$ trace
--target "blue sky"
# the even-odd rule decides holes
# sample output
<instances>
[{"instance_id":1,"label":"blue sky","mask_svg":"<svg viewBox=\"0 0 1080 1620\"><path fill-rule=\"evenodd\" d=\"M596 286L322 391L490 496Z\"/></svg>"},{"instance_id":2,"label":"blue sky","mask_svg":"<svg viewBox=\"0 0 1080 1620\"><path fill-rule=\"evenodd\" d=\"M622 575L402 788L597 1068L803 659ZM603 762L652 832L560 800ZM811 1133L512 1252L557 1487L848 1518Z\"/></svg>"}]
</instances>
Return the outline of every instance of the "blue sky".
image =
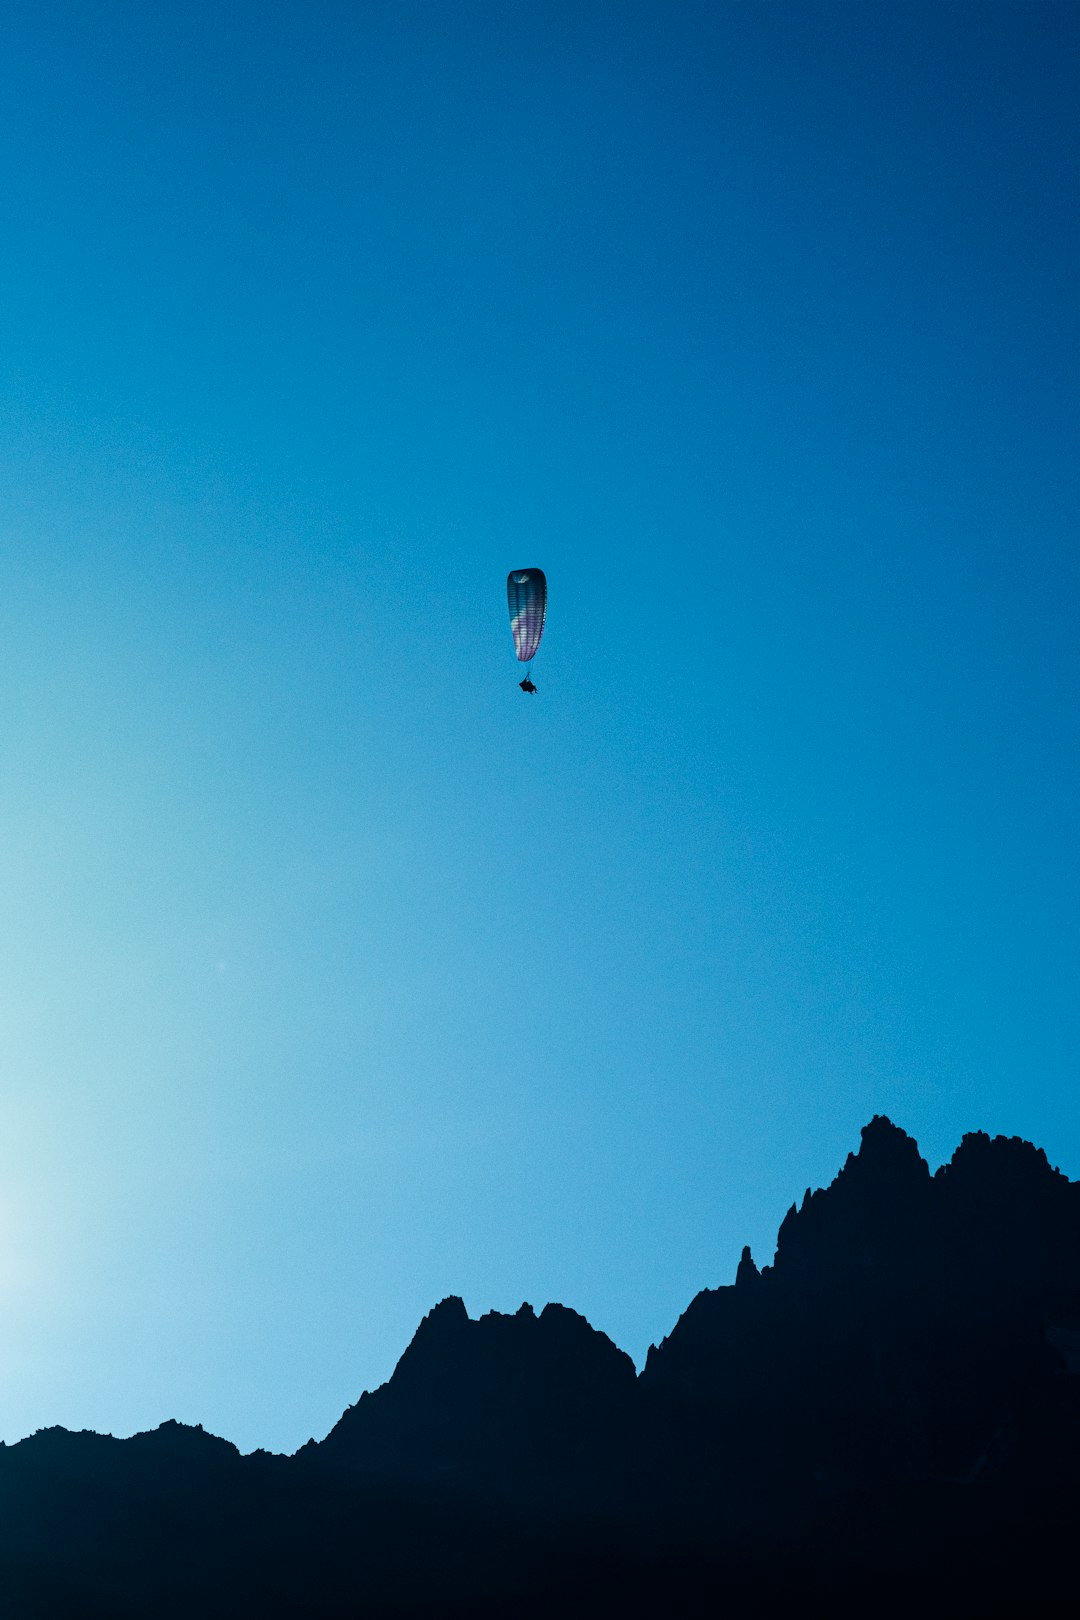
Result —
<instances>
[{"instance_id":1,"label":"blue sky","mask_svg":"<svg viewBox=\"0 0 1080 1620\"><path fill-rule=\"evenodd\" d=\"M389 1373L424 1310L453 1291L475 1312L555 1299L578 1308L639 1360L700 1287L730 1281L744 1241L765 1261L786 1206L833 1174L872 1113L889 1112L937 1164L969 1128L1024 1134L1079 1176L1077 978L1079 301L1077 10L1056 4L483 4L39 4L7 7L0 77L0 1134L0 1314L6 1439L54 1422L123 1434L177 1416L250 1446L293 1449ZM508 568L545 568L552 593L534 700L519 693L504 599Z\"/></svg>"}]
</instances>

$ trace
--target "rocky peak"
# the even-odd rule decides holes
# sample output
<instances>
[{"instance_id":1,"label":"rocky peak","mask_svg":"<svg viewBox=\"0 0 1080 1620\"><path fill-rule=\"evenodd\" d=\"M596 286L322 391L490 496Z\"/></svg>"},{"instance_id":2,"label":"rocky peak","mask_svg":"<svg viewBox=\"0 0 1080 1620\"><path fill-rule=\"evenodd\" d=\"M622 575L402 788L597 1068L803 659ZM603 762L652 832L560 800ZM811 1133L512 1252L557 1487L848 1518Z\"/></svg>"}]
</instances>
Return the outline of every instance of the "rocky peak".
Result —
<instances>
[{"instance_id":1,"label":"rocky peak","mask_svg":"<svg viewBox=\"0 0 1080 1620\"><path fill-rule=\"evenodd\" d=\"M849 1155L844 1171L895 1181L924 1182L929 1174L927 1163L921 1156L915 1140L884 1115L875 1115L861 1130L861 1144L857 1155Z\"/></svg>"},{"instance_id":2,"label":"rocky peak","mask_svg":"<svg viewBox=\"0 0 1080 1620\"><path fill-rule=\"evenodd\" d=\"M166 1453L175 1458L186 1457L194 1461L216 1458L220 1461L236 1459L240 1454L237 1447L229 1441L209 1433L201 1424L190 1425L171 1419L163 1422L155 1429L137 1433L131 1437L130 1445L134 1451Z\"/></svg>"},{"instance_id":3,"label":"rocky peak","mask_svg":"<svg viewBox=\"0 0 1080 1620\"><path fill-rule=\"evenodd\" d=\"M449 1338L458 1338L471 1319L460 1296L448 1296L439 1302L423 1317L405 1354L416 1345L425 1345Z\"/></svg>"},{"instance_id":4,"label":"rocky peak","mask_svg":"<svg viewBox=\"0 0 1080 1620\"><path fill-rule=\"evenodd\" d=\"M950 1162L939 1170L937 1178L956 1187L962 1186L967 1196L979 1189L1013 1200L1026 1194L1043 1191L1051 1187L1064 1188L1070 1184L1059 1171L1051 1167L1043 1150L1018 1137L989 1136L985 1131L965 1133Z\"/></svg>"},{"instance_id":5,"label":"rocky peak","mask_svg":"<svg viewBox=\"0 0 1080 1620\"><path fill-rule=\"evenodd\" d=\"M931 1183L929 1169L914 1140L884 1116L876 1116L862 1130L860 1151L850 1154L840 1172L828 1188L806 1193L801 1208L792 1207L779 1229L775 1272L815 1287L852 1278L853 1272L868 1277L898 1264L908 1264L919 1246L928 1219Z\"/></svg>"},{"instance_id":6,"label":"rocky peak","mask_svg":"<svg viewBox=\"0 0 1080 1620\"><path fill-rule=\"evenodd\" d=\"M558 1304L547 1304L539 1314L527 1302L512 1314L492 1311L472 1320L459 1297L450 1297L425 1317L388 1383L349 1409L321 1447L327 1457L371 1453L374 1446L441 1459L437 1466L460 1466L464 1459L495 1449L505 1453L531 1437L531 1444L565 1442L568 1431L584 1434L633 1394L637 1376L631 1359L578 1313Z\"/></svg>"},{"instance_id":7,"label":"rocky peak","mask_svg":"<svg viewBox=\"0 0 1080 1620\"><path fill-rule=\"evenodd\" d=\"M735 1283L736 1288L744 1289L760 1282L761 1275L754 1261L749 1246L744 1246L737 1269Z\"/></svg>"}]
</instances>

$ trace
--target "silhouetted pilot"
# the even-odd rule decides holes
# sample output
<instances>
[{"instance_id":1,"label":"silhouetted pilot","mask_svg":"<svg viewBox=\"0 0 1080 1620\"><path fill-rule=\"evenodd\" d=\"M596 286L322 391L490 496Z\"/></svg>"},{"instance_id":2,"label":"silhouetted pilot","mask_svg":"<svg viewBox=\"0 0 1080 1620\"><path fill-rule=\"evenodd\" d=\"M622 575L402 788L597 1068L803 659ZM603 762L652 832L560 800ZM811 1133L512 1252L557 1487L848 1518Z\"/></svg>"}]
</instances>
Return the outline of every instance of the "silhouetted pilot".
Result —
<instances>
[{"instance_id":1,"label":"silhouetted pilot","mask_svg":"<svg viewBox=\"0 0 1080 1620\"><path fill-rule=\"evenodd\" d=\"M528 676L519 683L522 690L530 695L536 693L537 689Z\"/></svg>"}]
</instances>

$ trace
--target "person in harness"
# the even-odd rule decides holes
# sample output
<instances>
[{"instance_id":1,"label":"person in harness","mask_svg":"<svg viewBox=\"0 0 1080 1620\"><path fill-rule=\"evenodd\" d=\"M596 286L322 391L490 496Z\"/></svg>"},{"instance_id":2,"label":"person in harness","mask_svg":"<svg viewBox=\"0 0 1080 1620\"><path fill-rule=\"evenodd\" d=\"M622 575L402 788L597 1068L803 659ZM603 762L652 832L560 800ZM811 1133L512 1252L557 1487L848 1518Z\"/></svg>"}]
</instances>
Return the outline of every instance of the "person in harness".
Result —
<instances>
[{"instance_id":1,"label":"person in harness","mask_svg":"<svg viewBox=\"0 0 1080 1620\"><path fill-rule=\"evenodd\" d=\"M531 695L536 693L537 689L534 685L528 675L519 683L521 689L526 693Z\"/></svg>"}]
</instances>

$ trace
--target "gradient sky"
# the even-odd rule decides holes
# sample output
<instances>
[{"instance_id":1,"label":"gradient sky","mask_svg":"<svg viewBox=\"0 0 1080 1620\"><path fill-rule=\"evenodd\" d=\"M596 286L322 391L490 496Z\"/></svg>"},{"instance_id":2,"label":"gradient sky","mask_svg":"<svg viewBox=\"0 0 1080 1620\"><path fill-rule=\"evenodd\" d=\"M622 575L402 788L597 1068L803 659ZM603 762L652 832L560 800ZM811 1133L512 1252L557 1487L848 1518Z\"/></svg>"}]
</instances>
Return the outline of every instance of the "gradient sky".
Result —
<instances>
[{"instance_id":1,"label":"gradient sky","mask_svg":"<svg viewBox=\"0 0 1080 1620\"><path fill-rule=\"evenodd\" d=\"M4 6L0 82L0 1430L9 1441L52 1422L125 1434L175 1416L251 1446L293 1449L388 1375L424 1311L451 1292L477 1312L562 1300L640 1359L701 1287L731 1280L744 1241L765 1261L790 1201L833 1175L873 1112L888 1112L937 1164L970 1128L1033 1137L1068 1174L1080 1175L1078 948L1080 396L1080 14L1072 4L443 0L304 4L29 0ZM504 599L508 568L545 568L552 593L534 700L519 693Z\"/></svg>"}]
</instances>

